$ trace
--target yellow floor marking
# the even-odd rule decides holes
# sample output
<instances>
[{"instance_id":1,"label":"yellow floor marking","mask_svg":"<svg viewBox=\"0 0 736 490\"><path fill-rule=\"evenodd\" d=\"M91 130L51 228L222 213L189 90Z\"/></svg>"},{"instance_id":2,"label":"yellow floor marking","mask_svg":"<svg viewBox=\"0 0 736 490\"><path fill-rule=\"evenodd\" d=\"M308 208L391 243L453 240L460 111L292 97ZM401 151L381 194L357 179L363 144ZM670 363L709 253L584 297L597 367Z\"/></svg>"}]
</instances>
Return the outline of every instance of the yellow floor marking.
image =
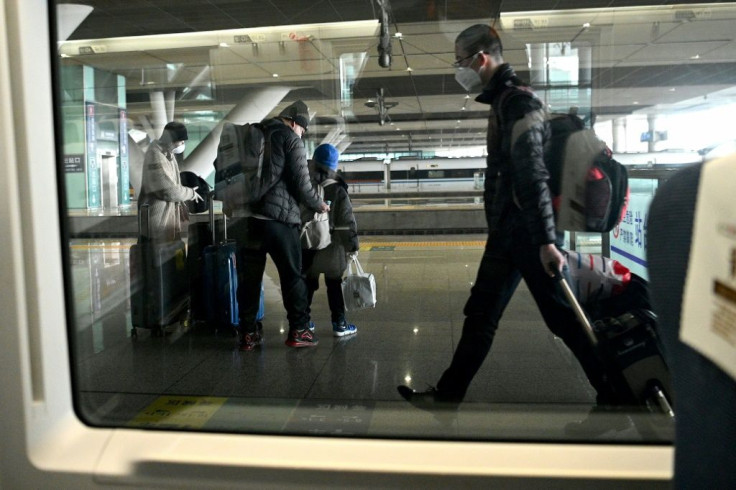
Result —
<instances>
[{"instance_id":1,"label":"yellow floor marking","mask_svg":"<svg viewBox=\"0 0 736 490\"><path fill-rule=\"evenodd\" d=\"M432 242L428 241L418 242L375 242L361 243L360 249L362 250L369 251L373 247L392 247L403 248L438 247L484 247L487 242L478 240L479 241L440 241Z\"/></svg>"},{"instance_id":2,"label":"yellow floor marking","mask_svg":"<svg viewBox=\"0 0 736 490\"><path fill-rule=\"evenodd\" d=\"M127 426L138 427L152 427L185 428L200 429L220 409L228 398L222 397L209 397L168 395L159 397L129 422Z\"/></svg>"}]
</instances>

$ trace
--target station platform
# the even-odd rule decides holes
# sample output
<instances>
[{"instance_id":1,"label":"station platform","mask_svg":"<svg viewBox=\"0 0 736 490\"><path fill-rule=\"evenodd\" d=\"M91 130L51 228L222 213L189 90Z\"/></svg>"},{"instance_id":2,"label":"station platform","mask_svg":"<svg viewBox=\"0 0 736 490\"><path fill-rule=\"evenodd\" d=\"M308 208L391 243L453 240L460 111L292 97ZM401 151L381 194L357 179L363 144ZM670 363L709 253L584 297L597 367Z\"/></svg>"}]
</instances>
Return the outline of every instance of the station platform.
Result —
<instances>
[{"instance_id":1,"label":"station platform","mask_svg":"<svg viewBox=\"0 0 736 490\"><path fill-rule=\"evenodd\" d=\"M284 344L288 327L275 268L269 258L264 278L265 294L264 345L252 352L238 351L234 335L184 321L169 326L165 337L154 337L145 329L132 338L129 299L129 251L133 238L71 239L75 326L70 330L75 348L74 382L79 395L76 405L81 418L92 424L278 434L296 431L318 435L487 440L671 442L674 434L671 420L652 419L652 414L618 411L590 414L595 394L566 346L547 329L523 281L504 315L491 352L471 385L465 401L451 410L423 411L402 400L395 387L403 383L421 390L434 385L450 361L462 330L463 310L483 251L485 234L455 235L393 235L361 236L360 262L365 270L376 275L378 298L377 307L348 313L348 320L359 328L354 336L333 338L324 284L316 294L311 314L320 342L316 348L292 349Z\"/></svg>"}]
</instances>

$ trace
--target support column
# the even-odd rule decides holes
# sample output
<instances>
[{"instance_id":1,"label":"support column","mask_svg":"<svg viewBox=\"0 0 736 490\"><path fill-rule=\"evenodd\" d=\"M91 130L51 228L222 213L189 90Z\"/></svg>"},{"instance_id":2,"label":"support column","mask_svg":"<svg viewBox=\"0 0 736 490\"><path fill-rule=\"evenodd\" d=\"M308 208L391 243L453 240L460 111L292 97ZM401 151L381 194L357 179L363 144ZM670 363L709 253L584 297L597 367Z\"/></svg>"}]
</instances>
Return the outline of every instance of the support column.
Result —
<instances>
[{"instance_id":1,"label":"support column","mask_svg":"<svg viewBox=\"0 0 736 490\"><path fill-rule=\"evenodd\" d=\"M592 82L592 50L590 46L586 44L587 45L574 46L577 48L578 58L578 85L581 87L590 87Z\"/></svg>"},{"instance_id":2,"label":"support column","mask_svg":"<svg viewBox=\"0 0 736 490\"><path fill-rule=\"evenodd\" d=\"M166 120L168 122L173 121L175 113L175 98L176 92L172 90L165 93Z\"/></svg>"},{"instance_id":3,"label":"support column","mask_svg":"<svg viewBox=\"0 0 736 490\"><path fill-rule=\"evenodd\" d=\"M647 117L648 125L648 129L650 137L648 143L648 152L656 152L661 145L658 144L659 140L659 117L654 114L648 114Z\"/></svg>"},{"instance_id":4,"label":"support column","mask_svg":"<svg viewBox=\"0 0 736 490\"><path fill-rule=\"evenodd\" d=\"M154 139L158 139L161 137L164 127L168 121L167 115L166 104L164 97L164 93L160 91L154 91L149 94L151 105L153 125L153 134L149 135Z\"/></svg>"},{"instance_id":5,"label":"support column","mask_svg":"<svg viewBox=\"0 0 736 490\"><path fill-rule=\"evenodd\" d=\"M627 134L627 128L626 119L622 117L623 118L617 118L612 121L613 128L612 132L613 146L612 151L615 153L623 153L627 151L627 140L626 142Z\"/></svg>"},{"instance_id":6,"label":"support column","mask_svg":"<svg viewBox=\"0 0 736 490\"><path fill-rule=\"evenodd\" d=\"M542 43L530 45L529 50L530 62L531 60L530 81L531 85L536 88L544 88L548 85L546 55L546 45Z\"/></svg>"}]
</instances>

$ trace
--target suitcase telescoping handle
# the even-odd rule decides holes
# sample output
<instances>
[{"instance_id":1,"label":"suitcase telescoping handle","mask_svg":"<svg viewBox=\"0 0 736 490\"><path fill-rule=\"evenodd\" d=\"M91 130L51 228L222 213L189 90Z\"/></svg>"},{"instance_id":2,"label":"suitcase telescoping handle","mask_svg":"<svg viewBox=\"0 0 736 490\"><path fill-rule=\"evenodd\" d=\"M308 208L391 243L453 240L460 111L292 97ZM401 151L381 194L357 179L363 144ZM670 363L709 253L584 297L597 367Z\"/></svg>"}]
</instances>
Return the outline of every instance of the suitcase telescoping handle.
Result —
<instances>
[{"instance_id":1,"label":"suitcase telescoping handle","mask_svg":"<svg viewBox=\"0 0 736 490\"><path fill-rule=\"evenodd\" d=\"M214 212L214 208L215 192L213 191L209 193L208 213L209 215L209 220L212 237L212 243L216 245L216 226ZM224 241L227 242L227 217L223 212L223 219Z\"/></svg>"},{"instance_id":2,"label":"suitcase telescoping handle","mask_svg":"<svg viewBox=\"0 0 736 490\"><path fill-rule=\"evenodd\" d=\"M150 204L146 203L140 206L138 214L138 232L139 238L146 239L150 239ZM143 223L143 218L145 212L145 236L143 233L144 226Z\"/></svg>"},{"instance_id":3,"label":"suitcase telescoping handle","mask_svg":"<svg viewBox=\"0 0 736 490\"><path fill-rule=\"evenodd\" d=\"M212 238L212 245L216 244L215 222L214 215L214 198L215 194L213 190L209 195L208 206L208 211L209 221Z\"/></svg>"},{"instance_id":4,"label":"suitcase telescoping handle","mask_svg":"<svg viewBox=\"0 0 736 490\"><path fill-rule=\"evenodd\" d=\"M591 343L591 345L595 346L599 343L591 324L585 312L582 308L570 287L567 281L563 275L553 267L555 271L555 277L564 293L571 307L574 311L576 315Z\"/></svg>"}]
</instances>

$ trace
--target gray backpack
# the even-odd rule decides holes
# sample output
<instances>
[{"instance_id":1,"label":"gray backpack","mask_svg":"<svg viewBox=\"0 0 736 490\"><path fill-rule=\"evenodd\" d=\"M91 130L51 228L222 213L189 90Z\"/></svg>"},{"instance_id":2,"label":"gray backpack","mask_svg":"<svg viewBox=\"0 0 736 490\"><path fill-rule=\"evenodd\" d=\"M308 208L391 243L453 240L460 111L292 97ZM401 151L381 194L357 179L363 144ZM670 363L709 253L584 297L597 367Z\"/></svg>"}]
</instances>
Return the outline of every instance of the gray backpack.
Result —
<instances>
[{"instance_id":1,"label":"gray backpack","mask_svg":"<svg viewBox=\"0 0 736 490\"><path fill-rule=\"evenodd\" d=\"M214 190L216 199L223 201L223 209L227 215L233 210L259 201L272 186L272 174L270 162L270 140L263 125L258 123L239 125L226 122L223 127L217 152L217 157L214 164L216 169Z\"/></svg>"}]
</instances>

